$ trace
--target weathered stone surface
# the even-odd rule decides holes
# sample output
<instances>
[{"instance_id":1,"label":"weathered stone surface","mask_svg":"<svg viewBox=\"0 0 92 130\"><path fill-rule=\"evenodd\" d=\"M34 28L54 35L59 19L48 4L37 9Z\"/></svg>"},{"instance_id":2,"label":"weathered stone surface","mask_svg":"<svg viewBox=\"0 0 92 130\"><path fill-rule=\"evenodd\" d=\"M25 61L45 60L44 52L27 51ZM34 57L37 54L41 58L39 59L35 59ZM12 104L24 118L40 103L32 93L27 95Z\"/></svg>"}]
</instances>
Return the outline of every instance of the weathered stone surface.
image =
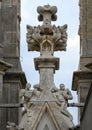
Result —
<instances>
[{"instance_id":1,"label":"weathered stone surface","mask_svg":"<svg viewBox=\"0 0 92 130\"><path fill-rule=\"evenodd\" d=\"M51 21L55 20L56 18L54 17L56 17L55 13L57 12L57 8L54 6L50 7L52 6L47 5L43 7L40 7L39 5L38 9L38 13L40 14L38 18L41 21L43 21L43 24L40 26L39 24L37 27L33 27L29 25L27 25L27 36L28 50L31 51L40 51L40 55L42 56L46 56L47 53L49 56L53 55L54 51L65 51L66 49L67 43L66 45L67 39L67 32L66 34L67 29L67 25L65 24L66 25L56 27L55 25L51 25Z\"/></svg>"},{"instance_id":2,"label":"weathered stone surface","mask_svg":"<svg viewBox=\"0 0 92 130\"><path fill-rule=\"evenodd\" d=\"M17 71L17 69L21 70L21 67L17 68L16 68L16 64L13 63L12 62L15 57L19 58L18 59L18 61L15 61L19 64L21 63L19 62L20 56L20 42L19 44L20 40L19 41L20 37L20 33L19 35L20 28L19 30L20 24L19 16L20 16L19 8L20 10L19 5L20 5L17 0L14 2L13 0L9 1L7 1L7 2L3 0L2 3L2 5L0 11L0 26L1 24L0 32L3 32L1 33L0 34L0 43L2 44L3 48L3 52L2 56L3 56L5 61L7 61L7 57L8 59L8 63L11 63L14 65L14 69L15 67ZM21 66L20 64L19 66Z\"/></svg>"},{"instance_id":3,"label":"weathered stone surface","mask_svg":"<svg viewBox=\"0 0 92 130\"><path fill-rule=\"evenodd\" d=\"M84 66L87 67L87 68L92 70L92 62L89 63Z\"/></svg>"},{"instance_id":4,"label":"weathered stone surface","mask_svg":"<svg viewBox=\"0 0 92 130\"><path fill-rule=\"evenodd\" d=\"M80 71L74 73L73 78L73 84L72 86L73 90L77 91L78 95L78 99L79 103L83 102L85 103L87 96L90 86L90 85L92 81L92 70L88 67L86 66L89 65L91 62L92 64L92 48L91 50L92 46L92 0L81 0L79 1L80 13L80 25L79 29L80 41L80 57L79 66L78 70ZM80 123L80 118L83 111L83 109L81 108L79 108L79 121Z\"/></svg>"},{"instance_id":5,"label":"weathered stone surface","mask_svg":"<svg viewBox=\"0 0 92 130\"><path fill-rule=\"evenodd\" d=\"M20 0L2 0L2 2L0 1L0 39L0 71L8 71L1 77L2 81L0 85L0 92L1 90L0 99L0 103L5 103L8 107L8 103L18 104L19 102L19 92L20 88L25 87L26 81L26 79L24 74L22 71L20 61L20 19L21 21L20 14ZM8 121L13 122L15 122L17 125L19 121L21 113L19 108L0 108L0 130L6 130L6 125ZM11 69L8 64L12 64L13 65ZM5 95L3 96L1 98L1 95ZM1 61L2 59L2 63Z\"/></svg>"},{"instance_id":6,"label":"weathered stone surface","mask_svg":"<svg viewBox=\"0 0 92 130\"><path fill-rule=\"evenodd\" d=\"M26 100L27 104L26 111L23 112L23 116L19 126L20 128L24 128L24 130L35 129L39 130L40 128L45 129L46 124L50 130L51 128L56 129L62 129L69 130L67 129L73 126L71 115L65 108L63 110L62 108L63 102L65 102L65 101L64 97L62 97L64 101L62 102L59 98L62 94L62 92L66 93L65 96L67 93L69 97L69 95L66 91L66 88L64 91L56 89L54 90L57 90L57 92L53 92L54 88L52 90L48 91L48 90L46 91L38 89L40 86L33 90L26 91L27 93L26 97L24 97L28 100ZM61 91L61 93L59 92ZM30 94L30 98L29 96ZM56 95L58 96L55 96Z\"/></svg>"},{"instance_id":7,"label":"weathered stone surface","mask_svg":"<svg viewBox=\"0 0 92 130\"><path fill-rule=\"evenodd\" d=\"M1 43L0 45L0 60L4 59L3 58L3 47Z\"/></svg>"},{"instance_id":8,"label":"weathered stone surface","mask_svg":"<svg viewBox=\"0 0 92 130\"><path fill-rule=\"evenodd\" d=\"M78 92L78 102L81 103L85 103L86 99L90 86L92 82L92 72L88 71L76 71L75 73L74 71L73 78L72 88L73 90ZM78 113L79 113L78 116L79 121L81 116L81 115L83 111L83 108L79 108Z\"/></svg>"},{"instance_id":9,"label":"weathered stone surface","mask_svg":"<svg viewBox=\"0 0 92 130\"><path fill-rule=\"evenodd\" d=\"M3 58L0 58L0 105L2 103L3 95L3 75L5 74L5 70L6 72L9 68L14 67L12 65L7 63L8 62L3 61ZM5 124L2 124L2 109L0 109L0 129L3 127L1 126Z\"/></svg>"},{"instance_id":10,"label":"weathered stone surface","mask_svg":"<svg viewBox=\"0 0 92 130\"><path fill-rule=\"evenodd\" d=\"M7 124L6 128L9 130L22 130L24 129L19 128L15 123L11 122L7 122Z\"/></svg>"},{"instance_id":11,"label":"weathered stone surface","mask_svg":"<svg viewBox=\"0 0 92 130\"><path fill-rule=\"evenodd\" d=\"M91 123L92 118L91 114L92 106L92 85L91 85L89 90L85 104L84 108L81 118L80 122L81 120L80 130L89 130L90 129L91 130L92 126L92 121Z\"/></svg>"},{"instance_id":12,"label":"weathered stone surface","mask_svg":"<svg viewBox=\"0 0 92 130\"><path fill-rule=\"evenodd\" d=\"M56 15L57 9L57 7L55 6L45 5L44 7L40 6L37 8L37 12L39 13L38 19L39 21L43 21L43 24L45 24L45 26L47 22L51 23L51 21L56 21L57 17Z\"/></svg>"},{"instance_id":13,"label":"weathered stone surface","mask_svg":"<svg viewBox=\"0 0 92 130\"><path fill-rule=\"evenodd\" d=\"M23 89L22 89L20 93L21 101L24 97L24 107L23 116L21 121L19 125L20 128L26 130L38 130L42 129L43 130L51 130L49 129L58 130L67 130L72 127L73 127L72 116L68 111L67 108L67 104L69 99L72 99L72 96L69 90L65 88L64 84L61 85L59 90L55 85L54 82L54 76L55 70L59 70L59 58L53 56L54 52L55 51L59 50L61 51L66 49L67 34L66 33L67 26L65 25L61 27L56 27L55 25L51 26L51 20L55 20L56 19L56 15L55 14L57 10L55 6L51 6L47 5L43 7L39 6L37 11L40 15L39 16L39 20L43 22L42 26L32 27L28 25L27 28L28 33L27 34L28 49L31 51L40 51L40 57L38 57L34 59L35 65L35 69L39 71L40 76L40 80L39 84L34 85L34 89L29 90L29 88Z\"/></svg>"},{"instance_id":14,"label":"weathered stone surface","mask_svg":"<svg viewBox=\"0 0 92 130\"><path fill-rule=\"evenodd\" d=\"M28 33L27 34L28 50L31 51L35 51L33 50L40 51L41 49L41 56L42 54L42 53L44 50L49 52L50 50L52 55L53 55L53 51L58 51L58 50L62 51L63 49L65 52L66 48L67 34L66 35L67 25L56 27L55 25L51 26L49 24L48 28L46 27L43 26L45 25L40 26L40 25L37 27L32 27L28 25L27 24L27 29ZM49 34L51 35L48 35Z\"/></svg>"},{"instance_id":15,"label":"weathered stone surface","mask_svg":"<svg viewBox=\"0 0 92 130\"><path fill-rule=\"evenodd\" d=\"M85 66L88 64L92 61L92 57L91 56L87 57L82 57L81 55L80 60L80 65L79 70L87 71L91 71Z\"/></svg>"},{"instance_id":16,"label":"weathered stone surface","mask_svg":"<svg viewBox=\"0 0 92 130\"><path fill-rule=\"evenodd\" d=\"M91 49L89 48L92 48L91 42L92 40L92 19L91 21L92 17L92 11L91 7L92 5L92 1L90 0L85 0L87 1L80 0L80 5L79 3L80 7L80 40L81 38L80 42L81 46L80 45L81 49L81 55L84 56L90 56L92 53Z\"/></svg>"},{"instance_id":17,"label":"weathered stone surface","mask_svg":"<svg viewBox=\"0 0 92 130\"><path fill-rule=\"evenodd\" d=\"M9 68L14 67L10 64L9 64L6 62L0 59L0 104L2 100L1 101L3 89L3 75L5 74L5 70L6 72Z\"/></svg>"}]
</instances>

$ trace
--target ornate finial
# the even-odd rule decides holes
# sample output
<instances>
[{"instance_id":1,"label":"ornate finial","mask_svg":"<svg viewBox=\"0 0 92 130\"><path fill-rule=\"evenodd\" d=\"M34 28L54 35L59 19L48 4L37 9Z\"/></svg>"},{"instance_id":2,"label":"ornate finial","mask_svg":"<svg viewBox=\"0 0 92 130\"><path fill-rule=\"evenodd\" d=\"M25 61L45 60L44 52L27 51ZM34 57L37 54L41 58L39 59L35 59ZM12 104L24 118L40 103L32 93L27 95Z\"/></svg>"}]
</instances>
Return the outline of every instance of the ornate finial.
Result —
<instances>
[{"instance_id":1,"label":"ornate finial","mask_svg":"<svg viewBox=\"0 0 92 130\"><path fill-rule=\"evenodd\" d=\"M56 14L57 10L57 7L55 6L50 6L49 4L44 6L43 7L41 6L40 5L37 9L38 14L39 13L38 19L39 21L43 21L43 24L41 26L39 25L36 27L34 27L27 25L27 34L28 50L31 51L35 51L33 50L40 51L41 56L47 56L45 55L52 56L54 52L55 51L59 51L57 50L64 51L66 50L67 35L66 30L67 32L67 25L65 24L64 26L60 26L56 27L56 26L51 24L51 21L55 21L57 18Z\"/></svg>"}]
</instances>

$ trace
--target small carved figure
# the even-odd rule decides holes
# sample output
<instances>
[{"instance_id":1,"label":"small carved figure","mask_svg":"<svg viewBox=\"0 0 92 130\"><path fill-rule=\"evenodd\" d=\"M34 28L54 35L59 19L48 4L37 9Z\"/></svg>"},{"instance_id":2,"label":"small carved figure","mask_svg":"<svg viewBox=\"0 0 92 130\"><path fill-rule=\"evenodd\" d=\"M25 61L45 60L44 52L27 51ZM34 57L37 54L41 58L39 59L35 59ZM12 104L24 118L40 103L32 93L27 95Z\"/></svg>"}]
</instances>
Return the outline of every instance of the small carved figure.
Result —
<instances>
[{"instance_id":1,"label":"small carved figure","mask_svg":"<svg viewBox=\"0 0 92 130\"><path fill-rule=\"evenodd\" d=\"M60 91L59 89L53 88L52 91L54 94L54 95L57 99L57 103L60 107L61 105L61 109L65 109L66 105L66 102L64 97Z\"/></svg>"},{"instance_id":2,"label":"small carved figure","mask_svg":"<svg viewBox=\"0 0 92 130\"><path fill-rule=\"evenodd\" d=\"M74 98L73 97L70 90L69 89L65 89L65 85L64 84L60 84L60 91L64 98L66 102L67 104L69 99L70 100Z\"/></svg>"},{"instance_id":3,"label":"small carved figure","mask_svg":"<svg viewBox=\"0 0 92 130\"><path fill-rule=\"evenodd\" d=\"M65 85L64 84L60 84L60 89L54 88L52 88L51 93L52 91L53 95L56 100L57 105L59 105L62 113L69 117L71 120L73 119L71 114L67 111L67 106L68 100L71 100L73 98L71 92L70 93L69 89L65 89Z\"/></svg>"},{"instance_id":4,"label":"small carved figure","mask_svg":"<svg viewBox=\"0 0 92 130\"><path fill-rule=\"evenodd\" d=\"M44 43L42 47L42 51L51 51L51 45L48 43Z\"/></svg>"},{"instance_id":5,"label":"small carved figure","mask_svg":"<svg viewBox=\"0 0 92 130\"><path fill-rule=\"evenodd\" d=\"M36 84L32 87L34 87L34 89L32 93L33 93L33 97L32 95L31 101L36 101L40 95L42 90L39 85L40 84Z\"/></svg>"},{"instance_id":6,"label":"small carved figure","mask_svg":"<svg viewBox=\"0 0 92 130\"><path fill-rule=\"evenodd\" d=\"M64 84L60 84L60 90L59 91L60 95L62 95L64 99L64 100L61 104L61 112L62 112L68 116L71 120L73 119L72 115L67 111L67 106L68 100L74 99L73 98L73 97L70 90L69 89L65 89L65 85Z\"/></svg>"},{"instance_id":7,"label":"small carved figure","mask_svg":"<svg viewBox=\"0 0 92 130\"><path fill-rule=\"evenodd\" d=\"M61 104L58 98L59 92L58 94L59 90L55 87L51 89L51 93L52 92L57 104L57 105L61 106ZM62 98L63 98L63 97L62 96Z\"/></svg>"},{"instance_id":8,"label":"small carved figure","mask_svg":"<svg viewBox=\"0 0 92 130\"><path fill-rule=\"evenodd\" d=\"M30 99L32 96L32 91L30 90L31 86L31 85L32 84L28 83L27 82L26 87L25 89L21 89L20 92L19 96L21 99L22 101L23 99L24 109L23 113L27 111L28 105L28 103Z\"/></svg>"},{"instance_id":9,"label":"small carved figure","mask_svg":"<svg viewBox=\"0 0 92 130\"><path fill-rule=\"evenodd\" d=\"M66 110L67 109L67 103L68 103L68 100L72 99L72 95L71 92L69 91L69 89L65 89L65 85L64 84L60 84L59 96L58 96L58 100L61 102L62 105L61 106L62 107L62 110ZM62 95L63 97L62 99L60 95ZM63 100L62 100L63 99Z\"/></svg>"},{"instance_id":10,"label":"small carved figure","mask_svg":"<svg viewBox=\"0 0 92 130\"><path fill-rule=\"evenodd\" d=\"M34 104L35 104L35 100L36 102L37 100L40 95L42 90L39 86L39 84L36 84L32 87L34 87L34 90L32 90L32 96L31 94L30 98L28 102L27 108L27 112L28 122L30 120L33 114L33 112L32 112L30 107Z\"/></svg>"}]
</instances>

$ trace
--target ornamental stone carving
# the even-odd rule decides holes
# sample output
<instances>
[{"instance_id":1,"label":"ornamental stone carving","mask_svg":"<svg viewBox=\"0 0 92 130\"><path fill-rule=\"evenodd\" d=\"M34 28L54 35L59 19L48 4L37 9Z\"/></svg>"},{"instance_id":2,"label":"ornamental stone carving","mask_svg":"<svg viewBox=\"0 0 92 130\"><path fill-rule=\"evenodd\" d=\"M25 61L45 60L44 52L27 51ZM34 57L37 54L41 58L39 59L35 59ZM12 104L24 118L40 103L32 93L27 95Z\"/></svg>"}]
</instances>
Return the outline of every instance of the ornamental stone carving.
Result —
<instances>
[{"instance_id":1,"label":"ornamental stone carving","mask_svg":"<svg viewBox=\"0 0 92 130\"><path fill-rule=\"evenodd\" d=\"M68 100L72 99L72 95L70 93L68 89L65 89L64 85L61 84L59 89L55 86L54 79L54 75L55 71L59 69L59 58L54 56L54 51L65 51L66 49L67 35L67 25L59 26L53 25L52 26L51 21L55 21L57 18L56 14L57 10L56 6L45 5L44 7L40 6L36 9L39 14L38 19L39 21L43 21L42 25L35 26L33 27L29 25L27 25L27 36L28 50L31 51L39 51L40 53L40 57L38 57L34 58L35 69L40 72L39 73L39 84L34 84L33 89L29 89L26 85L26 89L20 91L23 93L20 93L20 98L24 99L23 103L24 105L24 112L22 116L22 119L19 125L21 127L19 128L24 128L24 130L50 130L48 129L57 130L67 130L71 127L73 126L72 117L70 113L68 112L67 108L67 104Z\"/></svg>"},{"instance_id":2,"label":"ornamental stone carving","mask_svg":"<svg viewBox=\"0 0 92 130\"><path fill-rule=\"evenodd\" d=\"M31 51L39 51L42 57L43 56L44 56L43 50L45 49L45 52L50 54L49 55L49 56L53 55L54 51L65 51L66 49L67 43L66 45L67 39L67 26L66 24L62 26L58 26L58 27L54 25L51 25L51 21L56 21L57 17L56 14L57 10L56 6L45 5L44 7L39 6L37 9L37 10L39 14L38 19L39 21L43 21L43 24L41 25L36 26L38 27L33 27L29 25L27 25L27 36L28 50Z\"/></svg>"},{"instance_id":3,"label":"ornamental stone carving","mask_svg":"<svg viewBox=\"0 0 92 130\"><path fill-rule=\"evenodd\" d=\"M27 83L26 86L26 88L25 89L21 89L19 94L20 102L20 103L24 105L23 115L27 110L29 101L32 96L32 91L30 90L31 88L31 84Z\"/></svg>"},{"instance_id":4,"label":"ornamental stone carving","mask_svg":"<svg viewBox=\"0 0 92 130\"><path fill-rule=\"evenodd\" d=\"M73 98L73 97L70 90L69 89L65 89L65 85L64 84L60 84L60 89L54 88L50 91L53 93L53 94L56 100L58 106L60 106L61 112L62 113L69 117L72 121L73 118L72 115L68 112L67 108L68 100L72 100Z\"/></svg>"},{"instance_id":5,"label":"ornamental stone carving","mask_svg":"<svg viewBox=\"0 0 92 130\"><path fill-rule=\"evenodd\" d=\"M28 83L27 82L26 87L25 89L21 89L20 92L19 96L20 100L20 103L24 105L24 109L22 115L26 113L26 112L29 113L29 108L30 110L31 104L32 106L39 97L42 91L42 90L39 86L39 84L36 84L32 87L34 88L32 91L30 83Z\"/></svg>"}]
</instances>

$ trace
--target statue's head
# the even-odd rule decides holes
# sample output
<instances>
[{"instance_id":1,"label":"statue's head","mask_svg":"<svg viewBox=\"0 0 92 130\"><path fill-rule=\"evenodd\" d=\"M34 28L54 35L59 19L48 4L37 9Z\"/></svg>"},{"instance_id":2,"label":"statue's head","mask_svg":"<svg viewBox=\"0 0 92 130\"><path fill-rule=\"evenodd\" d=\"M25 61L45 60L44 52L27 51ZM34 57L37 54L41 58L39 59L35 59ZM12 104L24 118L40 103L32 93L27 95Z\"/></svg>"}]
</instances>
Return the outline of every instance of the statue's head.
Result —
<instances>
[{"instance_id":1,"label":"statue's head","mask_svg":"<svg viewBox=\"0 0 92 130\"><path fill-rule=\"evenodd\" d=\"M65 85L64 84L60 84L60 90L65 90Z\"/></svg>"},{"instance_id":2,"label":"statue's head","mask_svg":"<svg viewBox=\"0 0 92 130\"><path fill-rule=\"evenodd\" d=\"M31 84L29 83L26 84L26 88L28 91L31 87Z\"/></svg>"}]
</instances>

